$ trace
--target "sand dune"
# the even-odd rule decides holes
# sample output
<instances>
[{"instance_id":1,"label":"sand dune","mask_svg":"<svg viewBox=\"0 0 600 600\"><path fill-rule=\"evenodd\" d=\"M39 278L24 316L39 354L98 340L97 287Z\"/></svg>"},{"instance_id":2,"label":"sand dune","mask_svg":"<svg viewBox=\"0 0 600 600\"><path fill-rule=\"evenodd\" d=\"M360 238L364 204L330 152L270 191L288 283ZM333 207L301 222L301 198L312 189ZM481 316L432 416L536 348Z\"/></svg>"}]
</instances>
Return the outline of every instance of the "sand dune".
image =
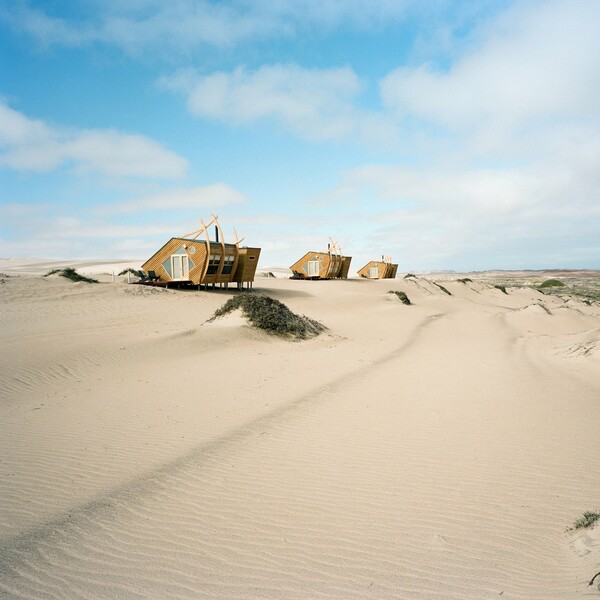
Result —
<instances>
[{"instance_id":1,"label":"sand dune","mask_svg":"<svg viewBox=\"0 0 600 600\"><path fill-rule=\"evenodd\" d=\"M565 529L585 510L600 508L600 305L518 289L501 290L480 281L431 280L421 277L384 281L294 281L281 278L258 278L254 288L327 325L328 332L305 342L287 342L252 329L239 314L206 323L232 293L183 292L135 286L102 274L100 286L38 276L50 263L38 260L20 271L15 260L0 284L0 397L0 596L11 598L247 598L561 599L594 596L586 582L600 569L600 528L571 533ZM406 306L388 290L403 290L414 304Z\"/></svg>"}]
</instances>

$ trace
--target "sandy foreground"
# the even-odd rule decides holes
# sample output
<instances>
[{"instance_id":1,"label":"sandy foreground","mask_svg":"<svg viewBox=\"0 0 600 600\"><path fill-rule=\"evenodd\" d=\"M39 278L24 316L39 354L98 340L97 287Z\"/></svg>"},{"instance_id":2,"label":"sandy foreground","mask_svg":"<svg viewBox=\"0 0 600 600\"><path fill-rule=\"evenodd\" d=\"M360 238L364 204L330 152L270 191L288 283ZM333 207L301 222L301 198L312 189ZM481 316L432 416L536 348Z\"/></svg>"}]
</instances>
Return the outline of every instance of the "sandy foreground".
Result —
<instances>
[{"instance_id":1,"label":"sandy foreground","mask_svg":"<svg viewBox=\"0 0 600 600\"><path fill-rule=\"evenodd\" d=\"M128 285L122 276L112 283L112 271L137 264L94 262L78 265L81 273L100 273L101 285L78 284L57 276L42 277L56 262L0 260L0 337L0 598L262 598L543 599L600 598L599 590L586 584L600 568L600 527L577 532L565 530L586 510L600 510L600 303L509 287L507 294L487 283L436 279L450 294L425 277L387 281L305 281L258 277L254 288L325 324L330 332L305 342L289 342L255 331L237 314L207 324L206 320L235 292L190 292ZM403 290L414 304L407 307L387 291Z\"/></svg>"}]
</instances>

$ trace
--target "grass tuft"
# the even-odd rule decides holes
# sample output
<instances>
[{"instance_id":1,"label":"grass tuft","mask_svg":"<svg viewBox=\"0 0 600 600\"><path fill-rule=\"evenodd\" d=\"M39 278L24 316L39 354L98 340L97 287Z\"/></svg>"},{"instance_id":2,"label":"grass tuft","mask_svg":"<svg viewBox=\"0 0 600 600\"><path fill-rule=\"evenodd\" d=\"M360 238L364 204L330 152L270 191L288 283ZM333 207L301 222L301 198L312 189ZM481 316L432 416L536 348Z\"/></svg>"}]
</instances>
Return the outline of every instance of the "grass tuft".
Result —
<instances>
[{"instance_id":1,"label":"grass tuft","mask_svg":"<svg viewBox=\"0 0 600 600\"><path fill-rule=\"evenodd\" d=\"M387 294L393 294L397 296L402 302L403 304L407 305L411 305L411 302L405 293L401 291L390 290Z\"/></svg>"},{"instance_id":2,"label":"grass tuft","mask_svg":"<svg viewBox=\"0 0 600 600\"><path fill-rule=\"evenodd\" d=\"M325 326L314 320L302 315L297 315L281 302L265 295L244 293L230 299L212 315L211 321L218 317L223 316L237 309L241 309L243 313L252 325L270 334L292 339L301 340L314 337L326 330Z\"/></svg>"},{"instance_id":3,"label":"grass tuft","mask_svg":"<svg viewBox=\"0 0 600 600\"><path fill-rule=\"evenodd\" d=\"M579 518L575 520L571 528L573 530L575 530L593 527L600 519L600 512L592 511L586 511Z\"/></svg>"},{"instance_id":4,"label":"grass tuft","mask_svg":"<svg viewBox=\"0 0 600 600\"><path fill-rule=\"evenodd\" d=\"M416 275L411 273L407 273L404 277L404 279L412 278L416 278Z\"/></svg>"},{"instance_id":5,"label":"grass tuft","mask_svg":"<svg viewBox=\"0 0 600 600\"><path fill-rule=\"evenodd\" d=\"M130 273L139 278L142 279L146 277L146 274L141 270L137 270L132 268L128 268L123 270L118 274L118 276L122 276L128 274L126 273Z\"/></svg>"},{"instance_id":6,"label":"grass tuft","mask_svg":"<svg viewBox=\"0 0 600 600\"><path fill-rule=\"evenodd\" d=\"M495 283L494 288L498 289L504 293L504 294L508 294L507 290L506 292L506 288L504 285L496 284Z\"/></svg>"},{"instance_id":7,"label":"grass tuft","mask_svg":"<svg viewBox=\"0 0 600 600\"><path fill-rule=\"evenodd\" d=\"M465 284L469 282L472 282L472 279L468 278L459 278L457 281L461 283Z\"/></svg>"},{"instance_id":8,"label":"grass tuft","mask_svg":"<svg viewBox=\"0 0 600 600\"><path fill-rule=\"evenodd\" d=\"M431 282L435 285L445 293L448 295L452 296L451 292L443 286L440 284L436 282Z\"/></svg>"},{"instance_id":9,"label":"grass tuft","mask_svg":"<svg viewBox=\"0 0 600 600\"><path fill-rule=\"evenodd\" d=\"M542 289L550 287L564 287L565 283L557 279L548 279L541 283L538 287Z\"/></svg>"},{"instance_id":10,"label":"grass tuft","mask_svg":"<svg viewBox=\"0 0 600 600\"><path fill-rule=\"evenodd\" d=\"M56 274L76 282L95 283L99 283L99 281L95 279L84 276L78 273L73 267L68 267L63 269L54 269L45 274L44 277Z\"/></svg>"}]
</instances>

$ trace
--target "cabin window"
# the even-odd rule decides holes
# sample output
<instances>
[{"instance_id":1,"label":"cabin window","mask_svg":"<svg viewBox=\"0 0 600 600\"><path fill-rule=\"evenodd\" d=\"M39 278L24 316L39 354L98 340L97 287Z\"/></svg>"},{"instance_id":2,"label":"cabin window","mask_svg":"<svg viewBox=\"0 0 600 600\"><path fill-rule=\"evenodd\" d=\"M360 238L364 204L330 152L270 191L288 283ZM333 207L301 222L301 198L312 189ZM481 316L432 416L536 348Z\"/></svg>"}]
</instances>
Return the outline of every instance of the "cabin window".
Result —
<instances>
[{"instance_id":1,"label":"cabin window","mask_svg":"<svg viewBox=\"0 0 600 600\"><path fill-rule=\"evenodd\" d=\"M172 278L172 262L170 257L169 257L162 263L162 267L163 267L170 278Z\"/></svg>"},{"instance_id":2,"label":"cabin window","mask_svg":"<svg viewBox=\"0 0 600 600\"><path fill-rule=\"evenodd\" d=\"M336 258L334 257L332 257L328 271L328 275L332 275L335 271L337 271L338 262Z\"/></svg>"},{"instance_id":3,"label":"cabin window","mask_svg":"<svg viewBox=\"0 0 600 600\"><path fill-rule=\"evenodd\" d=\"M221 256L219 255L210 255L209 262L208 270L207 271L207 275L213 275L217 273L220 265L221 260Z\"/></svg>"},{"instance_id":4,"label":"cabin window","mask_svg":"<svg viewBox=\"0 0 600 600\"><path fill-rule=\"evenodd\" d=\"M379 268L376 266L371 266L368 272L369 277L373 278L377 278L379 274Z\"/></svg>"},{"instance_id":5,"label":"cabin window","mask_svg":"<svg viewBox=\"0 0 600 600\"><path fill-rule=\"evenodd\" d=\"M235 260L235 256L233 255L226 255L224 259L224 264L222 272L222 274L228 275L231 274Z\"/></svg>"},{"instance_id":6,"label":"cabin window","mask_svg":"<svg viewBox=\"0 0 600 600\"><path fill-rule=\"evenodd\" d=\"M314 259L307 262L304 269L308 276L318 276L320 272L321 266L318 260Z\"/></svg>"},{"instance_id":7,"label":"cabin window","mask_svg":"<svg viewBox=\"0 0 600 600\"><path fill-rule=\"evenodd\" d=\"M189 249L189 253L191 254L195 254L196 250L194 246L191 246Z\"/></svg>"}]
</instances>

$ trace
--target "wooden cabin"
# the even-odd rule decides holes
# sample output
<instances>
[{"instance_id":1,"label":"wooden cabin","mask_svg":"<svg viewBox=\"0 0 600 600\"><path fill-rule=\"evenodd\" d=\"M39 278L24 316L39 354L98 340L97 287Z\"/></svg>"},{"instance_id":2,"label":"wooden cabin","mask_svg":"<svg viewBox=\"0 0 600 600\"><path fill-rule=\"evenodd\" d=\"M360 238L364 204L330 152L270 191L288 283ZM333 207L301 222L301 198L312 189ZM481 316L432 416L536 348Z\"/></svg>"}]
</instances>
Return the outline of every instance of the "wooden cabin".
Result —
<instances>
[{"instance_id":1,"label":"wooden cabin","mask_svg":"<svg viewBox=\"0 0 600 600\"><path fill-rule=\"evenodd\" d=\"M358 275L365 278L374 279L381 279L396 278L398 266L397 264L392 264L391 257L382 257L382 261L372 261L370 262L358 271Z\"/></svg>"},{"instance_id":2,"label":"wooden cabin","mask_svg":"<svg viewBox=\"0 0 600 600\"><path fill-rule=\"evenodd\" d=\"M290 267L293 279L329 279L338 278L343 279L347 278L351 260L351 257L343 256L339 247L335 242L329 244L327 252L308 252Z\"/></svg>"},{"instance_id":3,"label":"wooden cabin","mask_svg":"<svg viewBox=\"0 0 600 600\"><path fill-rule=\"evenodd\" d=\"M226 243L217 217L213 215L212 219L207 225L201 220L202 228L179 237L172 238L141 266L143 270L155 276L155 280L159 285L184 284L201 286L216 285L228 287L229 283L235 282L238 288L252 287L261 250L260 248L239 247L242 240L237 240L237 234L234 229L235 243ZM210 240L208 229L213 223L215 227L215 240Z\"/></svg>"}]
</instances>

